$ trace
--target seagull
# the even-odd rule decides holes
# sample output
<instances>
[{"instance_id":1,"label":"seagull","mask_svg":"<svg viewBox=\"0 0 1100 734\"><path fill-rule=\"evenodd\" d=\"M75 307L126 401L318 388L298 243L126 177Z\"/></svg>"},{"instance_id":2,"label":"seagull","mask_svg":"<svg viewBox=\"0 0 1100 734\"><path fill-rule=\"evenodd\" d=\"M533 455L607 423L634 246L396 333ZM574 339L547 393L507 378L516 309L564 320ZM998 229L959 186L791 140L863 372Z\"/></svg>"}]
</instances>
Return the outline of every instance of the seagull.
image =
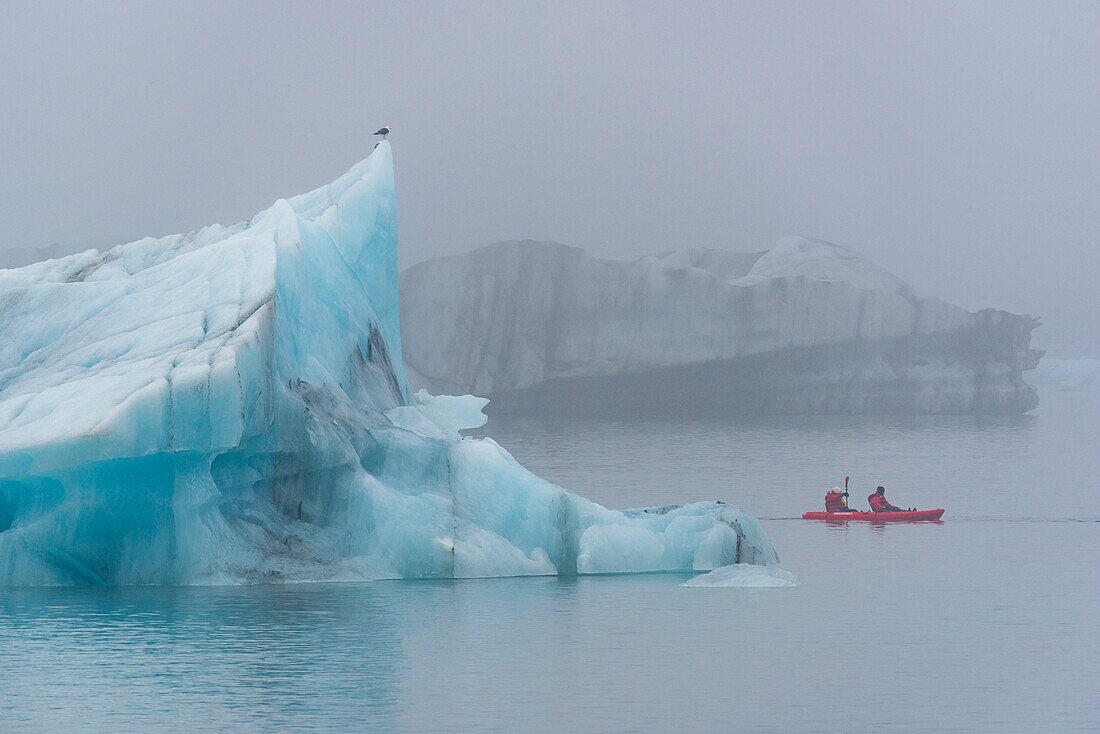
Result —
<instances>
[{"instance_id":1,"label":"seagull","mask_svg":"<svg viewBox=\"0 0 1100 734\"><path fill-rule=\"evenodd\" d=\"M384 126L372 135L381 136L384 141L387 135L391 132L391 126Z\"/></svg>"}]
</instances>

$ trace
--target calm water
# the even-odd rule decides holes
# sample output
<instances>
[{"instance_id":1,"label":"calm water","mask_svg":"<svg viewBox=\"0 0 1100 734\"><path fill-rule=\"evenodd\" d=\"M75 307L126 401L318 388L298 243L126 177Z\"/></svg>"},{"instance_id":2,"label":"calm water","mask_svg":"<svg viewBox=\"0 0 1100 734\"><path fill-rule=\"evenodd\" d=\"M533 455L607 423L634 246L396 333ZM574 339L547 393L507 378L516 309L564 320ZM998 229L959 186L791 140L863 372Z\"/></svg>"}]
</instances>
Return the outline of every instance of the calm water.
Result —
<instances>
[{"instance_id":1,"label":"calm water","mask_svg":"<svg viewBox=\"0 0 1100 734\"><path fill-rule=\"evenodd\" d=\"M1100 724L1100 392L1046 392L1037 415L1011 419L919 418L768 418L715 424L494 421L487 431L536 472L609 505L634 506L695 499L726 499L763 517L785 567L799 575L803 585L793 589L686 589L683 576L419 582L216 589L0 590L0 731L334 730L379 731L947 731L1096 731ZM832 526L793 519L848 473L857 502L880 482L896 504L949 508L942 525Z\"/></svg>"}]
</instances>

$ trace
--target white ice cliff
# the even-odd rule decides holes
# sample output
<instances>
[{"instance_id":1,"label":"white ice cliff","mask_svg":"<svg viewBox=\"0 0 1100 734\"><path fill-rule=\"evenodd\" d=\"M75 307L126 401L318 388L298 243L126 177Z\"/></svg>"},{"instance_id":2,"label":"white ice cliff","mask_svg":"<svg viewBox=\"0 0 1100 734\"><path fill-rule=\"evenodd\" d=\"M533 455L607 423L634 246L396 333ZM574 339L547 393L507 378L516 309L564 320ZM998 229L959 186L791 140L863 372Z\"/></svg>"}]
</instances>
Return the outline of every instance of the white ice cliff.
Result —
<instances>
[{"instance_id":1,"label":"white ice cliff","mask_svg":"<svg viewBox=\"0 0 1100 734\"><path fill-rule=\"evenodd\" d=\"M772 564L776 555L757 521L734 507L713 503L618 512L598 506L531 474L491 439L463 438L458 431L484 424L484 399L411 394L404 372L398 320L395 200L390 146L383 141L372 155L329 186L276 204L247 222L86 252L0 273L0 584L183 584L705 570L739 562Z\"/></svg>"},{"instance_id":2,"label":"white ice cliff","mask_svg":"<svg viewBox=\"0 0 1100 734\"><path fill-rule=\"evenodd\" d=\"M1034 368L1042 352L1028 348L1037 319L989 309L974 313L934 298L920 298L905 282L845 247L789 236L765 252L743 253L715 250L684 250L630 260L604 260L560 243L504 242L461 255L424 262L402 272L401 304L406 363L415 384L437 391L471 392L492 396L494 410L507 412L684 415L747 413L1021 413L1037 406L1037 392L1022 379L1022 371Z\"/></svg>"}]
</instances>

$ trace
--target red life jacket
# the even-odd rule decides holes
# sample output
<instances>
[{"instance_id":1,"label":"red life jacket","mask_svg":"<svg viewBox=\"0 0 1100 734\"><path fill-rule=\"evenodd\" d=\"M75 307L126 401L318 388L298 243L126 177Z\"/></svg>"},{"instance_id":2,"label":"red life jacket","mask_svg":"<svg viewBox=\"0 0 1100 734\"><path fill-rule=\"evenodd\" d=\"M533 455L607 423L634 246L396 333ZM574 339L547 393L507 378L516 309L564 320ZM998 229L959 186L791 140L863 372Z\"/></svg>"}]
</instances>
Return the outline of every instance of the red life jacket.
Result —
<instances>
[{"instance_id":1,"label":"red life jacket","mask_svg":"<svg viewBox=\"0 0 1100 734\"><path fill-rule=\"evenodd\" d=\"M872 511L879 512L886 510L893 506L886 500L884 496L877 493L874 493L868 496L868 502L872 510Z\"/></svg>"},{"instance_id":2,"label":"red life jacket","mask_svg":"<svg viewBox=\"0 0 1100 734\"><path fill-rule=\"evenodd\" d=\"M825 504L826 512L830 512L843 511L845 509L843 494L830 491L825 494Z\"/></svg>"}]
</instances>

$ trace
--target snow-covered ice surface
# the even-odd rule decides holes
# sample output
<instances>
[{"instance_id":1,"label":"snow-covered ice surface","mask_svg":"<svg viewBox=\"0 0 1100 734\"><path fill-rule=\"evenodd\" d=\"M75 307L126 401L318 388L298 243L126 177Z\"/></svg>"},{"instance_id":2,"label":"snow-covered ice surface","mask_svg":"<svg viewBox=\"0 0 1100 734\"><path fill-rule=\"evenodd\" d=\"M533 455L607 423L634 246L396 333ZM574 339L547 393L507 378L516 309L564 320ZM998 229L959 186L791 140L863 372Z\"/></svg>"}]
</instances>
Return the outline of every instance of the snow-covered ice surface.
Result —
<instances>
[{"instance_id":1,"label":"snow-covered ice surface","mask_svg":"<svg viewBox=\"0 0 1100 734\"><path fill-rule=\"evenodd\" d=\"M773 548L756 519L731 506L713 503L620 512L601 507L529 473L491 439L462 438L460 430L483 425L482 398L412 395L404 372L398 314L395 198L390 145L383 141L373 154L327 187L277 203L248 222L75 254L0 273L0 584L185 584L705 570L735 562L776 563Z\"/></svg>"},{"instance_id":2,"label":"snow-covered ice surface","mask_svg":"<svg viewBox=\"0 0 1100 734\"><path fill-rule=\"evenodd\" d=\"M402 315L407 361L414 384L435 391L471 392L491 396L495 411L609 414L616 412L689 415L743 413L1022 413L1037 406L1038 395L1021 374L1035 367L1042 353L1028 347L1038 319L991 309L973 313L935 298L918 296L909 285L870 260L838 245L800 237L784 237L766 252L744 253L701 249L681 250L624 261L599 259L579 249L546 242L507 242L415 265L402 273Z\"/></svg>"},{"instance_id":3,"label":"snow-covered ice surface","mask_svg":"<svg viewBox=\"0 0 1100 734\"><path fill-rule=\"evenodd\" d=\"M681 586L707 588L740 587L793 587L799 585L797 575L775 567L767 567L751 564L731 564L695 577L686 582Z\"/></svg>"}]
</instances>

